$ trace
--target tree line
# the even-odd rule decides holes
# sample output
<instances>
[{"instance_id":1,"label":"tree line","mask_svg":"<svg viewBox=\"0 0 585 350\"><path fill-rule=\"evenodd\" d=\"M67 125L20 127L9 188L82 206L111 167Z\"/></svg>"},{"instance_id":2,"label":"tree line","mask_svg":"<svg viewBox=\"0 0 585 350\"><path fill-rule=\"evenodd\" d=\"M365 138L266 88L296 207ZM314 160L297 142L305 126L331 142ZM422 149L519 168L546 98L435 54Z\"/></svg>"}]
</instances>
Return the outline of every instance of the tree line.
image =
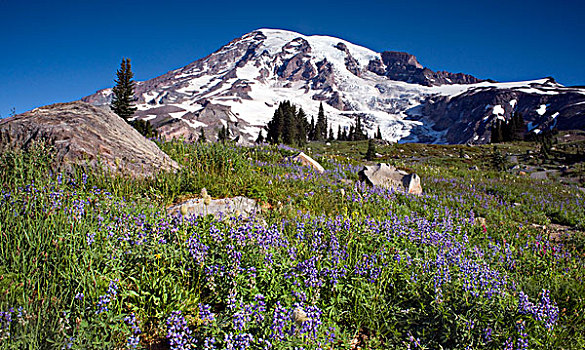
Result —
<instances>
[{"instance_id":1,"label":"tree line","mask_svg":"<svg viewBox=\"0 0 585 350\"><path fill-rule=\"evenodd\" d=\"M491 127L491 138L490 143L495 143L524 140L526 131L526 127L525 122L521 113L515 112L510 120L508 121L498 119Z\"/></svg>"},{"instance_id":2,"label":"tree line","mask_svg":"<svg viewBox=\"0 0 585 350\"><path fill-rule=\"evenodd\" d=\"M289 101L284 101L279 104L272 117L265 129L267 134L265 139L261 130L256 142L260 143L265 141L269 143L276 144L281 143L291 145L301 146L305 144L309 141L330 141L334 140L345 141L353 141L366 140L369 138L366 131L364 130L360 116L358 116L355 125L350 125L349 128L338 126L337 135L335 135L333 128L324 112L323 104L320 103L316 122L313 116L309 122L306 114L302 108L298 108ZM374 135L374 139L383 139L379 125L377 131Z\"/></svg>"}]
</instances>

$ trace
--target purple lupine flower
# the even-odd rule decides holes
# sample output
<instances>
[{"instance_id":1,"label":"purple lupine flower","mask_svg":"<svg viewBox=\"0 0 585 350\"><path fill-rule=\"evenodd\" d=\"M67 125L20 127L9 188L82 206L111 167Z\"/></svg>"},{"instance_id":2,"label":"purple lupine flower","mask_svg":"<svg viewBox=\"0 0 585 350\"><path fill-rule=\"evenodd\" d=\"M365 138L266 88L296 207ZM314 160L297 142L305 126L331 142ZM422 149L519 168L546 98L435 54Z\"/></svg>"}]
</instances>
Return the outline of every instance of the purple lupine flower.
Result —
<instances>
[{"instance_id":1,"label":"purple lupine flower","mask_svg":"<svg viewBox=\"0 0 585 350\"><path fill-rule=\"evenodd\" d=\"M124 320L127 325L130 326L132 334L128 337L127 342L127 348L130 349L137 349L138 345L139 345L140 339L141 329L139 328L134 312L130 315L125 317Z\"/></svg>"},{"instance_id":2,"label":"purple lupine flower","mask_svg":"<svg viewBox=\"0 0 585 350\"><path fill-rule=\"evenodd\" d=\"M528 343L527 334L525 330L525 324L523 320L521 320L517 322L516 326L518 334L517 345L517 350L527 350L528 348Z\"/></svg>"},{"instance_id":3,"label":"purple lupine flower","mask_svg":"<svg viewBox=\"0 0 585 350\"><path fill-rule=\"evenodd\" d=\"M273 314L272 323L270 327L271 331L270 338L272 339L283 340L289 331L287 328L291 325L289 311L284 307L277 300Z\"/></svg>"},{"instance_id":4,"label":"purple lupine flower","mask_svg":"<svg viewBox=\"0 0 585 350\"><path fill-rule=\"evenodd\" d=\"M119 280L117 279L110 281L108 288L108 289L105 294L99 297L98 300L97 304L98 310L96 310L96 314L100 314L109 311L109 304L111 303L112 299L116 297L118 288L117 282Z\"/></svg>"},{"instance_id":5,"label":"purple lupine flower","mask_svg":"<svg viewBox=\"0 0 585 350\"><path fill-rule=\"evenodd\" d=\"M189 328L186 320L181 311L173 311L167 319L166 321L167 329L167 338L170 344L171 350L186 350L193 349L197 340L192 337L192 332Z\"/></svg>"},{"instance_id":6,"label":"purple lupine flower","mask_svg":"<svg viewBox=\"0 0 585 350\"><path fill-rule=\"evenodd\" d=\"M215 316L214 315L211 311L211 306L206 304L200 303L198 304L199 308L199 318L203 321L213 322L215 320Z\"/></svg>"}]
</instances>

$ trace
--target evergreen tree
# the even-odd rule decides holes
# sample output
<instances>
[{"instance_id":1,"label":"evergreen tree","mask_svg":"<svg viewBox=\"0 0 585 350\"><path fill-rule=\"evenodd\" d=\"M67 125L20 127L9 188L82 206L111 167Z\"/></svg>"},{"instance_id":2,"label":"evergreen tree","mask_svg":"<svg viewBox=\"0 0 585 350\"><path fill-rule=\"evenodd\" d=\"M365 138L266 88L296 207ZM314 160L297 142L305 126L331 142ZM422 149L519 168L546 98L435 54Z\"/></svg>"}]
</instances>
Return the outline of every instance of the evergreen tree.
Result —
<instances>
[{"instance_id":1,"label":"evergreen tree","mask_svg":"<svg viewBox=\"0 0 585 350\"><path fill-rule=\"evenodd\" d=\"M328 140L331 141L335 140L335 138L332 126L330 126L329 131L329 135Z\"/></svg>"},{"instance_id":2,"label":"evergreen tree","mask_svg":"<svg viewBox=\"0 0 585 350\"><path fill-rule=\"evenodd\" d=\"M375 159L376 155L376 153L375 144L373 139L369 139L368 143L368 147L365 158L367 159L365 160L371 160Z\"/></svg>"},{"instance_id":3,"label":"evergreen tree","mask_svg":"<svg viewBox=\"0 0 585 350\"><path fill-rule=\"evenodd\" d=\"M267 125L267 135L266 140L270 143L276 144L281 142L281 137L283 128L283 124L284 118L281 106L281 103L275 112L272 119Z\"/></svg>"},{"instance_id":4,"label":"evergreen tree","mask_svg":"<svg viewBox=\"0 0 585 350\"><path fill-rule=\"evenodd\" d=\"M259 134L255 142L258 144L260 144L264 142L264 137L262 133L262 130L260 130Z\"/></svg>"},{"instance_id":5,"label":"evergreen tree","mask_svg":"<svg viewBox=\"0 0 585 350\"><path fill-rule=\"evenodd\" d=\"M267 125L267 136L266 140L271 143L278 143L282 142L286 144L295 145L304 145L307 140L307 129L310 127L307 121L305 112L301 109L297 111L296 107L288 101L285 101L280 103L275 112L273 118Z\"/></svg>"},{"instance_id":6,"label":"evergreen tree","mask_svg":"<svg viewBox=\"0 0 585 350\"><path fill-rule=\"evenodd\" d=\"M523 140L526 131L526 127L525 122L521 113L515 111L514 116L515 124L513 133L515 141L516 140Z\"/></svg>"},{"instance_id":7,"label":"evergreen tree","mask_svg":"<svg viewBox=\"0 0 585 350\"><path fill-rule=\"evenodd\" d=\"M201 143L205 143L207 141L206 138L204 128L201 128L200 131L200 135L198 141Z\"/></svg>"},{"instance_id":8,"label":"evergreen tree","mask_svg":"<svg viewBox=\"0 0 585 350\"><path fill-rule=\"evenodd\" d=\"M297 129L296 138L296 143L301 146L307 143L307 130L309 126L309 125L307 121L307 117L303 109L301 108L300 108L296 115L296 125Z\"/></svg>"},{"instance_id":9,"label":"evergreen tree","mask_svg":"<svg viewBox=\"0 0 585 350\"><path fill-rule=\"evenodd\" d=\"M500 123L500 128L502 135L502 141L507 142L512 140L513 136L513 129L514 127L513 122L513 118L510 122L504 121Z\"/></svg>"},{"instance_id":10,"label":"evergreen tree","mask_svg":"<svg viewBox=\"0 0 585 350\"><path fill-rule=\"evenodd\" d=\"M361 121L361 116L358 115L355 128L351 134L351 140L357 141L364 140L368 139L368 135L364 132L363 127Z\"/></svg>"},{"instance_id":11,"label":"evergreen tree","mask_svg":"<svg viewBox=\"0 0 585 350\"><path fill-rule=\"evenodd\" d=\"M377 133L375 137L377 139L382 140L382 135L379 124L378 126Z\"/></svg>"},{"instance_id":12,"label":"evergreen tree","mask_svg":"<svg viewBox=\"0 0 585 350\"><path fill-rule=\"evenodd\" d=\"M342 138L341 125L338 125L337 138L337 140L341 141L343 140Z\"/></svg>"},{"instance_id":13,"label":"evergreen tree","mask_svg":"<svg viewBox=\"0 0 585 350\"><path fill-rule=\"evenodd\" d=\"M115 81L116 85L113 89L113 96L111 106L112 111L127 121L134 114L137 109L133 104L134 100L134 87L135 83L132 79L134 75L131 69L130 59L124 58L121 63L120 69L117 72L117 78Z\"/></svg>"},{"instance_id":14,"label":"evergreen tree","mask_svg":"<svg viewBox=\"0 0 585 350\"><path fill-rule=\"evenodd\" d=\"M496 170L501 171L505 170L507 166L506 159L502 154L497 148L497 146L494 146L493 149L491 156L492 165Z\"/></svg>"},{"instance_id":15,"label":"evergreen tree","mask_svg":"<svg viewBox=\"0 0 585 350\"><path fill-rule=\"evenodd\" d=\"M135 128L139 133L148 138L156 137L158 134L157 132L148 121L137 119L128 123Z\"/></svg>"},{"instance_id":16,"label":"evergreen tree","mask_svg":"<svg viewBox=\"0 0 585 350\"><path fill-rule=\"evenodd\" d=\"M224 142L227 140L228 136L228 131L226 127L227 126L222 126L222 127L218 132L218 133L217 137L218 141Z\"/></svg>"},{"instance_id":17,"label":"evergreen tree","mask_svg":"<svg viewBox=\"0 0 585 350\"><path fill-rule=\"evenodd\" d=\"M326 139L327 137L327 130L328 130L326 117L324 113L324 109L321 101L319 108L319 110L316 124L315 125L315 131L314 140L318 141L322 141Z\"/></svg>"},{"instance_id":18,"label":"evergreen tree","mask_svg":"<svg viewBox=\"0 0 585 350\"><path fill-rule=\"evenodd\" d=\"M282 142L290 145L294 144L297 139L297 119L296 107L289 102L290 101L286 101L281 104L283 118L282 133Z\"/></svg>"},{"instance_id":19,"label":"evergreen tree","mask_svg":"<svg viewBox=\"0 0 585 350\"><path fill-rule=\"evenodd\" d=\"M308 133L308 136L309 140L314 141L315 139L315 123L314 118L312 115L310 125Z\"/></svg>"},{"instance_id":20,"label":"evergreen tree","mask_svg":"<svg viewBox=\"0 0 585 350\"><path fill-rule=\"evenodd\" d=\"M502 124L500 120L496 120L494 124L492 125L491 136L491 143L499 143L504 141L503 139Z\"/></svg>"}]
</instances>

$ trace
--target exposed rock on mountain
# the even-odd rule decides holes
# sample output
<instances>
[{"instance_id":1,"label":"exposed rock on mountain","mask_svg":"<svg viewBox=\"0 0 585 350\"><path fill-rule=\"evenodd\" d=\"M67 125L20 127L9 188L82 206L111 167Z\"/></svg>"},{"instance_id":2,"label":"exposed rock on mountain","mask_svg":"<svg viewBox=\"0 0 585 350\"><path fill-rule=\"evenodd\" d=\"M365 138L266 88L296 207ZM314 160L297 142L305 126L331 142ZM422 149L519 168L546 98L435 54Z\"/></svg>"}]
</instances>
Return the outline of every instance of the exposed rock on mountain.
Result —
<instances>
[{"instance_id":1,"label":"exposed rock on mountain","mask_svg":"<svg viewBox=\"0 0 585 350\"><path fill-rule=\"evenodd\" d=\"M528 122L527 129L538 133L555 127L561 130L576 129L585 129L585 89L568 88L556 83L551 77L527 85L522 83L502 83L498 87L488 86L473 87L461 94L454 96L442 96L425 104L422 109L425 121L432 122L435 130L445 132L444 136L446 143L459 143L463 140L476 143L485 143L489 142L491 122L498 119L509 121L515 111L523 114L524 119Z\"/></svg>"},{"instance_id":2,"label":"exposed rock on mountain","mask_svg":"<svg viewBox=\"0 0 585 350\"><path fill-rule=\"evenodd\" d=\"M308 36L284 30L260 29L236 39L208 56L176 70L136 85L137 107L136 117L150 121L163 136L196 140L202 128L209 140L214 140L222 127L229 128L230 138L252 143L272 116L276 105L285 99L303 108L309 115L316 115L320 101L324 103L325 111L334 130L339 126L348 128L360 115L365 130L371 135L380 126L384 140L403 142L452 143L480 143L489 141L490 126L498 119L508 119L517 108L532 128L582 128L585 111L585 88L566 88L550 79L513 83L498 83L464 74L432 70L421 65L416 57L407 53L386 51L379 53L337 38L324 36ZM105 105L111 102L112 89L105 89L82 99L95 105Z\"/></svg>"},{"instance_id":3,"label":"exposed rock on mountain","mask_svg":"<svg viewBox=\"0 0 585 350\"><path fill-rule=\"evenodd\" d=\"M381 54L383 64L386 66L385 70L380 69L380 65L374 61L369 66L373 68L374 73L385 76L392 80L401 81L428 86L436 86L448 84L474 84L484 81L473 76L461 73L453 73L441 71L435 72L422 66L413 55L403 52L398 52L386 51Z\"/></svg>"},{"instance_id":4,"label":"exposed rock on mountain","mask_svg":"<svg viewBox=\"0 0 585 350\"><path fill-rule=\"evenodd\" d=\"M56 148L56 164L64 170L69 169L68 164L79 164L94 167L100 164L114 171L118 171L133 176L151 176L160 171L170 171L178 169L178 165L163 152L151 141L146 139L126 122L108 109L96 107L84 102L71 102L41 107L25 113L8 118L0 120L0 149L11 147L27 148L35 141L44 141Z\"/></svg>"}]
</instances>

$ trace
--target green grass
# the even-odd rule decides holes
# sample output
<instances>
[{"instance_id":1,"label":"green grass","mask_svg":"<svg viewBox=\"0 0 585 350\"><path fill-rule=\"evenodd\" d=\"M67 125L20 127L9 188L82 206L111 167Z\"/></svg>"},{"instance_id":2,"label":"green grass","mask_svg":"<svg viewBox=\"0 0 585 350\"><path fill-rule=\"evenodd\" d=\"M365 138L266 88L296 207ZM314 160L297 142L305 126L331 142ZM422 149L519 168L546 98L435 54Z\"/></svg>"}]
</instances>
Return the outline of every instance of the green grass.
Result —
<instances>
[{"instance_id":1,"label":"green grass","mask_svg":"<svg viewBox=\"0 0 585 350\"><path fill-rule=\"evenodd\" d=\"M322 176L307 168L282 161L296 150L277 146L242 147L226 144L192 144L176 142L160 144L161 148L183 166L179 172L139 180L97 172L84 174L82 168L65 175L51 170L51 151L41 144L23 151L4 152L0 157L2 192L0 215L0 311L10 313L12 320L0 317L0 349L53 348L100 349L125 348L133 332L126 318L134 314L141 330L139 348L169 347L168 323L177 310L200 345L214 338L218 349L249 336L253 338L249 349L264 348L267 338L277 350L297 347L350 349L356 341L364 348L377 349L403 348L500 349L510 340L517 347L524 338L532 349L582 349L585 345L585 305L583 232L585 228L584 194L573 185L538 181L492 169L490 146L395 145L379 146L380 160L420 174L425 194L421 197L363 186L357 176L368 142L311 143L304 149L327 169ZM200 218L191 220L166 216L166 206L198 195L204 186L213 198L243 195L268 203L273 209L252 220ZM519 311L520 293L525 293L531 303L559 310L556 321ZM540 227L554 223L570 227L572 235L553 242ZM292 310L298 306L308 312L310 321L297 326L291 319ZM534 145L522 143L498 146L502 152L524 153ZM202 313L207 306L214 316L211 320ZM550 294L550 304L543 299L543 291ZM467 170L472 165L479 165L480 171ZM486 218L485 227L476 218Z\"/></svg>"}]
</instances>

